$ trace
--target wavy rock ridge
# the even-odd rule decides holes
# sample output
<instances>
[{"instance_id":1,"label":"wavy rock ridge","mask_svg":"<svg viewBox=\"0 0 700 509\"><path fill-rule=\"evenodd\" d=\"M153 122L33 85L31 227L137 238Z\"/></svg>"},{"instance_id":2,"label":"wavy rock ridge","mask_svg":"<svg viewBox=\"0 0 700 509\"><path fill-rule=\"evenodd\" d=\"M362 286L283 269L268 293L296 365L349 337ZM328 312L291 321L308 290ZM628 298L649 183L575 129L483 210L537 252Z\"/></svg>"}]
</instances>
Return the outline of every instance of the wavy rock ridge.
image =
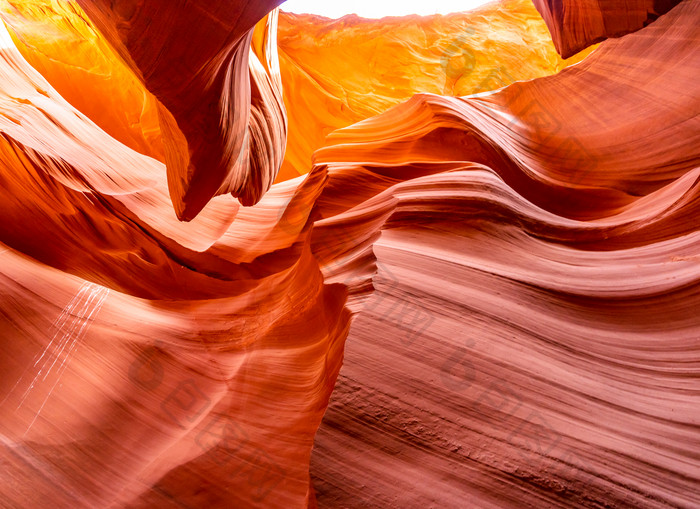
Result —
<instances>
[{"instance_id":1,"label":"wavy rock ridge","mask_svg":"<svg viewBox=\"0 0 700 509\"><path fill-rule=\"evenodd\" d=\"M699 501L696 439L698 432L698 315L699 238L696 220L700 170L698 164L699 104L696 84L699 3L686 2L642 31L604 44L583 62L552 77L514 85L489 96L461 99L424 95L379 116L330 135L329 146L316 153L317 165L327 165L331 178L326 190L343 196L343 215L358 217L392 210L374 249L380 264L375 293L351 329L339 381L317 438L312 464L321 507L695 507ZM663 149L647 140L666 139Z\"/></svg>"},{"instance_id":2,"label":"wavy rock ridge","mask_svg":"<svg viewBox=\"0 0 700 509\"><path fill-rule=\"evenodd\" d=\"M638 31L604 43L584 61L549 77L514 84L497 92L462 98L422 94L381 114L331 134L308 175L272 185L286 130L273 40L276 3L216 2L203 9L168 2L4 1L1 13L11 32L3 40L0 87L1 290L2 374L0 378L0 497L13 507L173 507L303 507L316 505L309 473L310 461L320 506L445 507L550 507L575 506L695 507L698 497L698 287L700 247L696 221L700 168L700 97L697 84L700 1L686 0ZM556 16L543 15L553 34L579 34L591 11L583 10L570 27ZM236 11L240 17L222 23L223 13ZM246 207L219 194L233 192ZM192 16L203 23L188 34Z\"/></svg>"},{"instance_id":3,"label":"wavy rock ridge","mask_svg":"<svg viewBox=\"0 0 700 509\"><path fill-rule=\"evenodd\" d=\"M453 96L463 96L497 89L519 80L531 79L553 74L583 58L590 49L565 61L558 56L547 32L547 27L530 0L510 0L485 5L473 11L445 16L410 16L372 20L349 15L336 21L318 16L282 13L280 17L279 46L282 77L285 84L285 100L291 132L303 132L304 136L291 136L278 180L292 178L309 171L313 152L325 145L325 137L333 131L379 114L419 93L432 93Z\"/></svg>"}]
</instances>

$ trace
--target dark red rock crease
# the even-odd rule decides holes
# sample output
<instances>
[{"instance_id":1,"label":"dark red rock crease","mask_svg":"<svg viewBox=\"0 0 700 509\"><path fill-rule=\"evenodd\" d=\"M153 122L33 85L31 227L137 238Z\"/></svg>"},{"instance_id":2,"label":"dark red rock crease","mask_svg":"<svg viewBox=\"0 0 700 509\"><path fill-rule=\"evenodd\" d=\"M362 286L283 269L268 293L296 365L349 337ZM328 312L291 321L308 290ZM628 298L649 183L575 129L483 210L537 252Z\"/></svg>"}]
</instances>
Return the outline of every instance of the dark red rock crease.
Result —
<instances>
[{"instance_id":1,"label":"dark red rock crease","mask_svg":"<svg viewBox=\"0 0 700 509\"><path fill-rule=\"evenodd\" d=\"M679 0L538 0L532 1L547 24L557 51L564 58L568 58L591 45L609 38L618 37L638 30L652 22L678 4Z\"/></svg>"}]
</instances>

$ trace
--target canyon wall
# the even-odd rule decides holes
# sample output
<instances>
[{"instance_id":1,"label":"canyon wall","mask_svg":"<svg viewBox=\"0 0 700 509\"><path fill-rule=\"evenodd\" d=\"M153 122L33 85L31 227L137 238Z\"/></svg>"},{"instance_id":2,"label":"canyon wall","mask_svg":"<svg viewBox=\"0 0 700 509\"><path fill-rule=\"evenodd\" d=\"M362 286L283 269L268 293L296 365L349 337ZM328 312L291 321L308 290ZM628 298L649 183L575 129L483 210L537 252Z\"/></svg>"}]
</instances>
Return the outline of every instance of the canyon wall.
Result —
<instances>
[{"instance_id":1,"label":"canyon wall","mask_svg":"<svg viewBox=\"0 0 700 509\"><path fill-rule=\"evenodd\" d=\"M592 48L564 61L557 53L544 22L530 0L508 0L489 4L470 12L430 16L407 16L372 20L349 15L337 20L311 15L284 13L280 15L279 46L281 71L284 83L284 96L289 118L290 132L304 134L290 136L284 161L278 180L292 178L309 171L313 153L324 145L326 136L332 132L383 112L419 93L462 96L494 90L520 80L526 80L553 74L585 57Z\"/></svg>"},{"instance_id":2,"label":"canyon wall","mask_svg":"<svg viewBox=\"0 0 700 509\"><path fill-rule=\"evenodd\" d=\"M3 0L0 60L0 330L2 357L0 384L0 505L11 507L432 507L697 507L698 491L700 236L697 223L700 183L700 94L698 89L700 0L689 0L622 23L623 2L601 2L602 8L577 11L568 2L536 2L544 22L523 1L490 6L477 15L370 22L351 17L337 22L286 14L277 58L275 3L220 0L203 5L160 1ZM560 52L613 36L575 66L554 56L545 21ZM315 55L304 54L314 40L340 41L342 60L332 61L333 43ZM468 50L450 51L451 37L475 24ZM374 42L350 55L365 25ZM583 30L593 13L605 21L603 32ZM390 66L388 52L405 65Z\"/></svg>"}]
</instances>

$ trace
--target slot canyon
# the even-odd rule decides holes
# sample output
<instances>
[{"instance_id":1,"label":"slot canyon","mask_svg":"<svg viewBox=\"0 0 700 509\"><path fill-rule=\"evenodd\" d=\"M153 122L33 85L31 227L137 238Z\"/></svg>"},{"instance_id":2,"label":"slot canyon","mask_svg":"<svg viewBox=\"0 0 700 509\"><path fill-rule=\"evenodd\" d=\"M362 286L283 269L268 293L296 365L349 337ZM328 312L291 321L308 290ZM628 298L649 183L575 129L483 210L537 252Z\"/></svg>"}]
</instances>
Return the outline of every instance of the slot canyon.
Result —
<instances>
[{"instance_id":1,"label":"slot canyon","mask_svg":"<svg viewBox=\"0 0 700 509\"><path fill-rule=\"evenodd\" d=\"M699 508L700 491L700 0L499 0L455 14L330 18L286 11L282 0L0 0L0 414L0 509L395 508Z\"/></svg>"}]
</instances>

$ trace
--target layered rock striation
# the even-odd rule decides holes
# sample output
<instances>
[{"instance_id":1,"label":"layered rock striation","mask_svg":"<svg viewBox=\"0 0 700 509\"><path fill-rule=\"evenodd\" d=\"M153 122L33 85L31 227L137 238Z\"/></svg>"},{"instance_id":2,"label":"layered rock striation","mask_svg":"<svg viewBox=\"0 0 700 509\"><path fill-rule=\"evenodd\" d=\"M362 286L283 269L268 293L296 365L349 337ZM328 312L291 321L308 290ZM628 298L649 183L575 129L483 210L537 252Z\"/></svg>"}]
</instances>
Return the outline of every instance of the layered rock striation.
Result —
<instances>
[{"instance_id":1,"label":"layered rock striation","mask_svg":"<svg viewBox=\"0 0 700 509\"><path fill-rule=\"evenodd\" d=\"M0 51L0 500L9 507L697 507L700 234L696 220L700 186L699 0L686 0L624 29L630 34L604 41L591 56L554 74L566 65L558 59L529 70L537 80L519 81L497 91L453 98L443 90L421 94L317 141L331 120L299 127L291 114L290 145L303 165L305 145L294 141L309 136L321 144L308 174L271 185L282 160L287 130L274 40L277 2L215 1L205 7L177 2L3 1L1 12L8 30ZM570 12L569 3L537 2L560 51L622 33L616 12L638 19L636 8L609 1L601 10L580 10L574 19L546 13ZM322 92L341 105L353 94L364 119L411 94L418 85L374 99L348 81ZM611 28L600 36L584 30L595 13ZM302 96L306 80L291 81L288 99ZM387 21L405 27L440 21ZM345 19L360 34L364 21Z\"/></svg>"}]
</instances>

